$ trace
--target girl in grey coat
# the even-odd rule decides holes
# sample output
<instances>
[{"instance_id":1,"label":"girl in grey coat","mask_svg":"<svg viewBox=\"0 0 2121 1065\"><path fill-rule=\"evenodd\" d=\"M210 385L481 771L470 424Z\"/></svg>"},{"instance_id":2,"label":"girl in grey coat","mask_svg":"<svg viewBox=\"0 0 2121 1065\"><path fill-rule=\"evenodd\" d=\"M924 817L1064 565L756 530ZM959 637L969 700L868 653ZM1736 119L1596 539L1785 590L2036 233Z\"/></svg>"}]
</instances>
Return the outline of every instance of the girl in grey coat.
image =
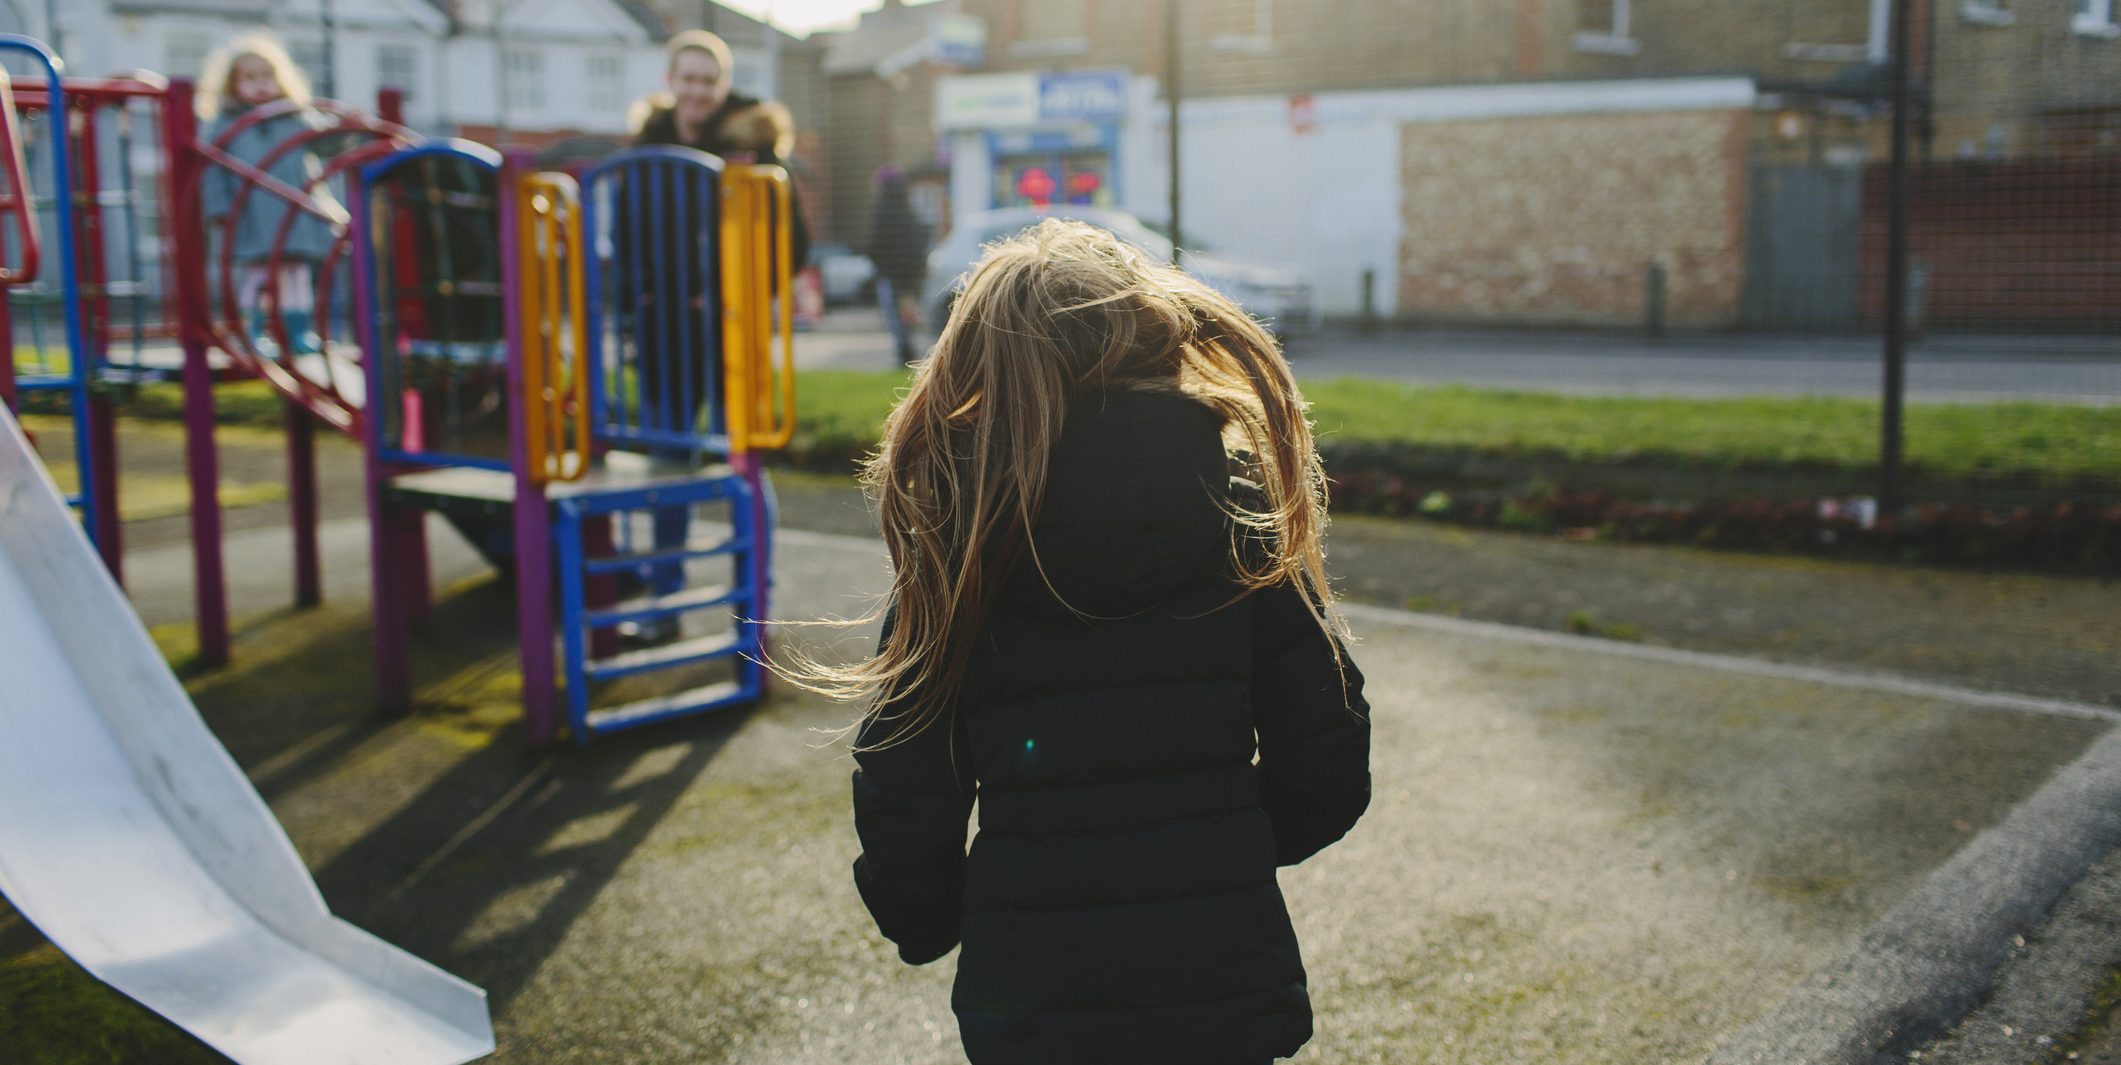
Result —
<instances>
[{"instance_id":1,"label":"girl in grey coat","mask_svg":"<svg viewBox=\"0 0 2121 1065\"><path fill-rule=\"evenodd\" d=\"M250 337L263 340L270 316L264 302L267 294L278 307L290 342L298 352L315 352L319 343L314 329L314 265L327 257L335 236L324 220L258 188L251 188L237 207L237 194L248 181L223 166L208 165L202 180L202 205L215 239L226 241L236 266L235 281ZM332 201L328 187L312 184L322 167L318 157L305 146L280 153L268 166L265 161L284 143L322 125L324 117L309 108L310 94L306 80L278 43L265 35L248 35L232 41L209 60L196 98L200 116L208 122L203 138L240 161L265 169L273 178L307 192L322 204ZM259 107L277 112L228 133ZM275 239L290 214L295 215L275 257Z\"/></svg>"}]
</instances>

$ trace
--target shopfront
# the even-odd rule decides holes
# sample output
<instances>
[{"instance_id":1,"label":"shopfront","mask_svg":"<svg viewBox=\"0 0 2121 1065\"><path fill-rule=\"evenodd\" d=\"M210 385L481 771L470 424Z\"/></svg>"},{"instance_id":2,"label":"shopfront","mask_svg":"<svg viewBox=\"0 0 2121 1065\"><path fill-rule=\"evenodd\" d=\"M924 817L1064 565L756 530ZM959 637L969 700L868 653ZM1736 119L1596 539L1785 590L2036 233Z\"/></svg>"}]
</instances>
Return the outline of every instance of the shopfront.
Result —
<instances>
[{"instance_id":1,"label":"shopfront","mask_svg":"<svg viewBox=\"0 0 2121 1065\"><path fill-rule=\"evenodd\" d=\"M1119 204L1121 128L1126 116L1129 76L1121 69L1054 73L1018 72L956 76L938 83L938 127L950 147L953 199L961 210L1066 204L1107 207Z\"/></svg>"}]
</instances>

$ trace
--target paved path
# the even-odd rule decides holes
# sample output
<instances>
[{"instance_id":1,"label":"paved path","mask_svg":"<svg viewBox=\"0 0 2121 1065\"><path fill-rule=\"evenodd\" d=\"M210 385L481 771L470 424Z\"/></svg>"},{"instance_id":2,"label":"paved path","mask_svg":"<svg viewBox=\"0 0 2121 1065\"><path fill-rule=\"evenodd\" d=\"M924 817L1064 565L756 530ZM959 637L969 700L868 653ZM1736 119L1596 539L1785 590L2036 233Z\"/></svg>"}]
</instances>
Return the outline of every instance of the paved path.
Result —
<instances>
[{"instance_id":1,"label":"paved path","mask_svg":"<svg viewBox=\"0 0 2121 1065\"><path fill-rule=\"evenodd\" d=\"M1370 607L1356 616L1377 717L1377 803L1352 837L1284 878L1311 969L1321 1034L1297 1061L1697 1061L1768 1008L2111 726L2098 712L1882 686L1865 677L1731 666L1724 659L1646 656L1633 646L1476 627ZM386 725L367 715L358 521L326 526L339 598L329 609L248 627L236 648L241 668L195 684L201 706L282 816L337 911L489 987L505 1062L946 1062L959 1060L946 997L952 962L908 971L869 928L846 872L854 847L845 804L846 757L821 743L845 709L790 693L749 714L688 723L549 755L519 748L504 593L442 536L438 575L471 580L420 642L421 713ZM782 617L854 613L884 584L879 546L865 538L790 530L781 546ZM268 564L280 538L264 529L239 535L236 548ZM155 548L136 556L139 593L150 596L164 566ZM833 654L822 632L794 630L796 642ZM262 588L238 594L238 612L268 601Z\"/></svg>"}]
</instances>

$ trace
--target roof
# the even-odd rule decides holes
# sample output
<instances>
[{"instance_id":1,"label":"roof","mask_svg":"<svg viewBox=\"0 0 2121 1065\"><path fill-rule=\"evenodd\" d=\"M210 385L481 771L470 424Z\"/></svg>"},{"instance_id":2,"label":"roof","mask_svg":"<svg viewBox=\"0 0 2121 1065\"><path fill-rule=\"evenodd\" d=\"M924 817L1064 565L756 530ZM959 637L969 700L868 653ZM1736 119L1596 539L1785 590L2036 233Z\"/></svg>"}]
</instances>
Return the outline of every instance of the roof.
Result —
<instances>
[{"instance_id":1,"label":"roof","mask_svg":"<svg viewBox=\"0 0 2121 1065\"><path fill-rule=\"evenodd\" d=\"M935 19L955 12L955 4L939 3L910 8L897 4L888 4L882 9L864 14L853 29L813 36L827 47L824 65L827 74L876 73L879 68L902 58L907 52L926 46L932 37L931 27Z\"/></svg>"},{"instance_id":2,"label":"roof","mask_svg":"<svg viewBox=\"0 0 2121 1065\"><path fill-rule=\"evenodd\" d=\"M663 16L646 0L611 0L616 6L645 29L654 40L661 41L667 39L671 33L671 28Z\"/></svg>"},{"instance_id":3,"label":"roof","mask_svg":"<svg viewBox=\"0 0 2121 1065\"><path fill-rule=\"evenodd\" d=\"M805 46L805 42L740 11L729 8L714 0L632 0L655 13L670 27L670 32L688 29L704 29L721 37L733 47L765 46L769 32L778 36L783 50Z\"/></svg>"}]
</instances>

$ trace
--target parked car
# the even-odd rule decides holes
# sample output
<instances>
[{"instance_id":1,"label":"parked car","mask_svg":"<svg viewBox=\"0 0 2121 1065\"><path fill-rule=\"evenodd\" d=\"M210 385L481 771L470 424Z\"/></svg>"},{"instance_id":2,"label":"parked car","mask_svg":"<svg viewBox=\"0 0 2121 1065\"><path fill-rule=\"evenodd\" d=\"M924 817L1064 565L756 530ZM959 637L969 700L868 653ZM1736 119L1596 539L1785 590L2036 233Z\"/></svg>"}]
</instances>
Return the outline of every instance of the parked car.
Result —
<instances>
[{"instance_id":1,"label":"parked car","mask_svg":"<svg viewBox=\"0 0 2121 1065\"><path fill-rule=\"evenodd\" d=\"M1082 205L1010 208L972 214L958 220L946 238L930 252L921 305L939 331L964 274L977 262L985 245L1014 235L1048 217L1071 219L1099 226L1161 259L1170 260L1172 245L1168 237L1129 213ZM1280 336L1310 327L1312 320L1312 293L1310 283L1294 271L1230 258L1201 248L1189 240L1180 265L1188 272L1228 296Z\"/></svg>"},{"instance_id":2,"label":"parked car","mask_svg":"<svg viewBox=\"0 0 2121 1065\"><path fill-rule=\"evenodd\" d=\"M870 259L855 252L848 244L833 242L814 243L810 255L810 262L820 270L824 298L828 305L873 300L875 269Z\"/></svg>"}]
</instances>

